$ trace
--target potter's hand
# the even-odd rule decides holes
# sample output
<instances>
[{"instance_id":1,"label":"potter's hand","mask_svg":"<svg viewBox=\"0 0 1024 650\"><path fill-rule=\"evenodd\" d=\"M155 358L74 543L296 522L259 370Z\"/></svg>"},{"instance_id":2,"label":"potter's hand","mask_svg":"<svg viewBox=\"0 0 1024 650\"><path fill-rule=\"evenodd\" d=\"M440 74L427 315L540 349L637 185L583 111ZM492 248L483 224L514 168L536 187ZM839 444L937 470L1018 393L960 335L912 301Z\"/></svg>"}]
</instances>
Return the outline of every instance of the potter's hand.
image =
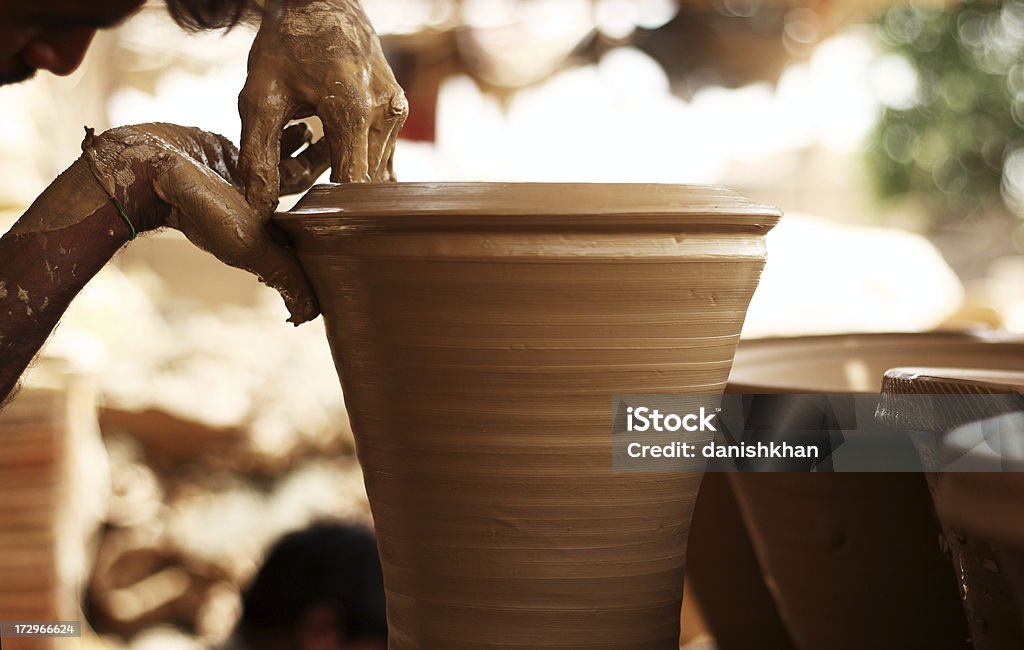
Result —
<instances>
[{"instance_id":1,"label":"potter's hand","mask_svg":"<svg viewBox=\"0 0 1024 650\"><path fill-rule=\"evenodd\" d=\"M277 203L279 183L279 146L282 130L289 120L316 115L323 121L325 137L308 150L312 156L329 156L332 182L381 182L394 180L392 157L397 134L408 114L407 101L381 51L380 42L357 0L271 0L266 3L261 24L249 54L248 77L239 99L242 133L240 167L248 201L261 215L268 216Z\"/></svg>"},{"instance_id":2,"label":"potter's hand","mask_svg":"<svg viewBox=\"0 0 1024 650\"><path fill-rule=\"evenodd\" d=\"M280 293L291 315L290 321L298 324L315 318L319 311L313 292L296 258L280 242L275 241L263 218L244 199L237 165L238 153L233 144L221 136L197 129L169 124L144 124L113 129L99 136L88 135L83 145L84 157L107 195L120 200L139 231L168 226L180 230L192 242L229 265L251 272ZM297 125L288 129L280 140L285 158L309 139L305 125ZM289 190L301 191L316 179L302 179L300 174L291 178Z\"/></svg>"},{"instance_id":3,"label":"potter's hand","mask_svg":"<svg viewBox=\"0 0 1024 650\"><path fill-rule=\"evenodd\" d=\"M0 408L12 393L23 370L35 356L76 294L135 233L167 226L178 228L192 241L230 265L253 272L281 294L296 324L312 319L319 313L315 297L299 264L285 247L274 241L262 218L245 201L237 171L237 149L223 137L196 129L164 124L147 124L113 129L97 136L88 128L82 155L50 185L0 240ZM284 158L309 138L304 127L288 129L282 138ZM292 165L289 188L297 191L312 182Z\"/></svg>"}]
</instances>

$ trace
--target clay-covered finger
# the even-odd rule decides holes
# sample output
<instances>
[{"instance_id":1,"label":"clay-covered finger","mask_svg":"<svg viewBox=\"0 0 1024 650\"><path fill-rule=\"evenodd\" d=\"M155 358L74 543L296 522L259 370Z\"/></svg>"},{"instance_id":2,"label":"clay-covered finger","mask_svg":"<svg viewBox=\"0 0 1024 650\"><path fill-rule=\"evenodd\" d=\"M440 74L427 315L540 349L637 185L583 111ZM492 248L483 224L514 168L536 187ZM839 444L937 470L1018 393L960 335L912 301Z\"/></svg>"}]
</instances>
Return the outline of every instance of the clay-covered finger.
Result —
<instances>
[{"instance_id":1,"label":"clay-covered finger","mask_svg":"<svg viewBox=\"0 0 1024 650\"><path fill-rule=\"evenodd\" d=\"M192 243L214 255L224 263L253 273L263 282L280 293L291 315L288 321L298 324L315 318L319 311L315 295L299 263L291 253L271 239L259 214L252 209L236 188L208 168L189 158L181 157L161 170L154 183L154 189L159 197L173 208L167 224L181 231Z\"/></svg>"},{"instance_id":2,"label":"clay-covered finger","mask_svg":"<svg viewBox=\"0 0 1024 650\"><path fill-rule=\"evenodd\" d=\"M321 101L318 107L318 114L324 126L324 136L330 148L332 173L331 178L332 182L370 182L367 160L367 153L370 122L369 109L365 101L365 93L360 89L348 88Z\"/></svg>"},{"instance_id":3,"label":"clay-covered finger","mask_svg":"<svg viewBox=\"0 0 1024 650\"><path fill-rule=\"evenodd\" d=\"M371 172L371 181L376 182L388 182L394 180L392 166L394 150L399 132L404 124L408 115L408 105L403 92L399 89L397 93L377 112L375 127L371 130L369 146L369 161Z\"/></svg>"},{"instance_id":4,"label":"clay-covered finger","mask_svg":"<svg viewBox=\"0 0 1024 650\"><path fill-rule=\"evenodd\" d=\"M238 170L246 189L245 199L264 221L268 220L277 204L279 185L279 169L283 130L289 118L289 104L283 97L273 94L265 94L252 88L248 83L239 96L239 112L242 124L242 132Z\"/></svg>"},{"instance_id":5,"label":"clay-covered finger","mask_svg":"<svg viewBox=\"0 0 1024 650\"><path fill-rule=\"evenodd\" d=\"M380 107L374 113L368 136L368 165L371 182L381 182L380 171L382 164L386 163L386 153L392 129L392 125L389 121L386 107Z\"/></svg>"},{"instance_id":6,"label":"clay-covered finger","mask_svg":"<svg viewBox=\"0 0 1024 650\"><path fill-rule=\"evenodd\" d=\"M349 173L342 177L342 182L363 183L370 182L368 153L369 145L369 115L362 115L356 119L351 128L351 155Z\"/></svg>"},{"instance_id":7,"label":"clay-covered finger","mask_svg":"<svg viewBox=\"0 0 1024 650\"><path fill-rule=\"evenodd\" d=\"M263 241L265 245L259 249L259 254L249 259L250 263L243 268L255 274L266 284L277 291L281 295L290 314L288 322L298 325L316 318L320 312L314 292L299 263L292 253L263 236Z\"/></svg>"}]
</instances>

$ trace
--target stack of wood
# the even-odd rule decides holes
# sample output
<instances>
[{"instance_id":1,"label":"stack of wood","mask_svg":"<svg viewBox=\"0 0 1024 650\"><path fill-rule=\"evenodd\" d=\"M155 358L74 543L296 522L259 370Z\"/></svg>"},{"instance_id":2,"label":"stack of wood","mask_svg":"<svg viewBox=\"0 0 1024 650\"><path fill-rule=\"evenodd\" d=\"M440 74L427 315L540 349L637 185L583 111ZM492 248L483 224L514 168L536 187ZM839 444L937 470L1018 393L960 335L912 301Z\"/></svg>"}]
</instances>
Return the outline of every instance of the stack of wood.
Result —
<instances>
[{"instance_id":1,"label":"stack of wood","mask_svg":"<svg viewBox=\"0 0 1024 650\"><path fill-rule=\"evenodd\" d=\"M65 416L62 397L59 392L48 390L25 390L0 419L0 437L3 441L4 452L0 457L0 492L4 497L0 502L0 576L0 610L6 620L54 620L57 616L56 534L55 515L58 505L58 490Z\"/></svg>"},{"instance_id":2,"label":"stack of wood","mask_svg":"<svg viewBox=\"0 0 1024 650\"><path fill-rule=\"evenodd\" d=\"M95 430L95 409L90 395L83 406L80 393L63 385L58 387L26 388L0 413L0 440L3 444L0 464L0 581L0 618L9 621L81 620L79 600L88 531L96 525L95 509L86 505L79 498L82 481L77 462L87 461L88 441L83 441L82 430ZM4 638L3 649L31 648L35 650L59 647L68 639Z\"/></svg>"}]
</instances>

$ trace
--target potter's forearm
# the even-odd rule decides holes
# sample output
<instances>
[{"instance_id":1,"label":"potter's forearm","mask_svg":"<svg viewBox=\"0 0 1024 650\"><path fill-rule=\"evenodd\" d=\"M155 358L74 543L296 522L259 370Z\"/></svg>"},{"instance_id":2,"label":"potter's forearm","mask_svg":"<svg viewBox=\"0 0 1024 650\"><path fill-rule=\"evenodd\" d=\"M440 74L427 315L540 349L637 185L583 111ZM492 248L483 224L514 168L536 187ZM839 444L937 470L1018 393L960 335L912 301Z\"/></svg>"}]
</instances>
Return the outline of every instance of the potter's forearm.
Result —
<instances>
[{"instance_id":1,"label":"potter's forearm","mask_svg":"<svg viewBox=\"0 0 1024 650\"><path fill-rule=\"evenodd\" d=\"M105 204L83 219L77 219L62 228L40 232L19 230L17 226L0 239L0 405L9 398L23 372L47 339L73 298L129 238L129 229L112 204Z\"/></svg>"}]
</instances>

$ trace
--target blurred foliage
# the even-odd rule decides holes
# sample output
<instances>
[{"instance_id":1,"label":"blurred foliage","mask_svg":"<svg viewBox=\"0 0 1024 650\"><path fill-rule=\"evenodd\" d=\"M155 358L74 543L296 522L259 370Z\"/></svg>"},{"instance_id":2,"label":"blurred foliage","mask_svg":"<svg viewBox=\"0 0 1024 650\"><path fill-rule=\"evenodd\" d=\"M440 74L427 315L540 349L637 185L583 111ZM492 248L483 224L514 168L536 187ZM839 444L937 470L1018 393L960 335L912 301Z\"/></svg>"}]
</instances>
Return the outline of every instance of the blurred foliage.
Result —
<instances>
[{"instance_id":1,"label":"blurred foliage","mask_svg":"<svg viewBox=\"0 0 1024 650\"><path fill-rule=\"evenodd\" d=\"M968 1L945 8L895 5L878 18L878 31L889 58L902 56L916 75L916 90L901 101L889 101L875 130L869 156L871 170L883 198L910 195L925 202L936 218L962 218L977 215L986 210L1007 208L1024 218L1024 0L1005 0L1001 2Z\"/></svg>"}]
</instances>

